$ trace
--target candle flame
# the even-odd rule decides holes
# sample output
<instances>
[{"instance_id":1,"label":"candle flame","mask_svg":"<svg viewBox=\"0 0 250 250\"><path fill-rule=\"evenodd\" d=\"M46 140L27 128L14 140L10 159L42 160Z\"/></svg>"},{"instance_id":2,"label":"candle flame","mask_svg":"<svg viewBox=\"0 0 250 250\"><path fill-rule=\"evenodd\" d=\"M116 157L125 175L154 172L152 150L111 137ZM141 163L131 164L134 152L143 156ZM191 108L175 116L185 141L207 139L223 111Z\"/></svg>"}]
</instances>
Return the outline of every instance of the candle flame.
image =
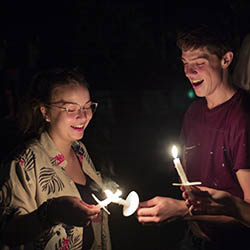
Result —
<instances>
[{"instance_id":1,"label":"candle flame","mask_svg":"<svg viewBox=\"0 0 250 250\"><path fill-rule=\"evenodd\" d=\"M176 146L174 145L172 148L172 154L174 158L177 158L178 154L178 150Z\"/></svg>"},{"instance_id":2,"label":"candle flame","mask_svg":"<svg viewBox=\"0 0 250 250\"><path fill-rule=\"evenodd\" d=\"M104 191L108 199L109 199L113 202L117 201L118 199L119 201L119 197L122 193L118 188L117 190L114 194L111 190L107 189Z\"/></svg>"}]
</instances>

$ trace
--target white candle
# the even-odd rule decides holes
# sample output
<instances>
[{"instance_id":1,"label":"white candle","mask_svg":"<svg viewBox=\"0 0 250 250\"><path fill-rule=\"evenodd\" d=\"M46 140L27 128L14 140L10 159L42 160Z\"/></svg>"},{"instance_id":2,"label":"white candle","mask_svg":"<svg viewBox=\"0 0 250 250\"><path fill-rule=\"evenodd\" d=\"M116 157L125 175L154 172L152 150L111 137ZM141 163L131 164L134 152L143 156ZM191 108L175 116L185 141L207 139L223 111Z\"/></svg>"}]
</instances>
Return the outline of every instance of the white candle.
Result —
<instances>
[{"instance_id":1,"label":"white candle","mask_svg":"<svg viewBox=\"0 0 250 250\"><path fill-rule=\"evenodd\" d=\"M112 202L123 206L123 215L125 216L129 216L135 212L139 205L139 198L136 192L132 191L128 196L126 200L125 200L119 196L123 193L118 189L115 193L114 193L108 189L104 191L107 197L105 200L101 201L93 194L92 195L98 204L97 206L102 207L109 215L110 213L106 208L106 206Z\"/></svg>"},{"instance_id":2,"label":"white candle","mask_svg":"<svg viewBox=\"0 0 250 250\"><path fill-rule=\"evenodd\" d=\"M119 203L118 202L121 198L119 197L122 193L119 189L114 193L111 191L107 189L107 190L104 191L107 197L109 198L106 198L111 200L111 202L115 203Z\"/></svg>"},{"instance_id":3,"label":"white candle","mask_svg":"<svg viewBox=\"0 0 250 250\"><path fill-rule=\"evenodd\" d=\"M114 193L108 189L104 191L107 197L106 199L102 201L98 200L98 199L93 193L92 196L96 201L97 202L99 207L102 207L109 215L110 213L105 207L111 203L112 202L116 203L121 204L121 203L123 199L119 198L120 194L121 196L121 192L122 191L118 190Z\"/></svg>"},{"instance_id":4,"label":"white candle","mask_svg":"<svg viewBox=\"0 0 250 250\"><path fill-rule=\"evenodd\" d=\"M110 199L108 199L108 198L102 201L100 201L92 192L92 196L98 204L97 206L104 209L109 215L110 213L106 208L104 205L106 205L106 206L110 203L111 203Z\"/></svg>"},{"instance_id":5,"label":"white candle","mask_svg":"<svg viewBox=\"0 0 250 250\"><path fill-rule=\"evenodd\" d=\"M174 158L173 162L174 162L175 167L181 180L182 184L184 184L188 183L188 180L186 175L179 158L177 157L178 155L178 151L176 146L173 146L172 149L172 154Z\"/></svg>"}]
</instances>

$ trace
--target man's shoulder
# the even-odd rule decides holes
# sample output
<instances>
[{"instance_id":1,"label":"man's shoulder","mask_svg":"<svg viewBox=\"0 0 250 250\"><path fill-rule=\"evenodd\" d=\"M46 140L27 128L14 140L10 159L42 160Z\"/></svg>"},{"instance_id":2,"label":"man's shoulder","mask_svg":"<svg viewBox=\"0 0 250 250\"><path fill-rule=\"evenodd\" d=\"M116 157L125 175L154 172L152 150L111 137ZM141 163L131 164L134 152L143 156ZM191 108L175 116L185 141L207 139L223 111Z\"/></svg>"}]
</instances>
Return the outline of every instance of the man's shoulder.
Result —
<instances>
[{"instance_id":1,"label":"man's shoulder","mask_svg":"<svg viewBox=\"0 0 250 250\"><path fill-rule=\"evenodd\" d=\"M250 93L245 90L241 89L238 89L237 93L238 97L236 101L237 103L234 104L234 108L236 111L237 112L243 113L247 115L250 115Z\"/></svg>"}]
</instances>

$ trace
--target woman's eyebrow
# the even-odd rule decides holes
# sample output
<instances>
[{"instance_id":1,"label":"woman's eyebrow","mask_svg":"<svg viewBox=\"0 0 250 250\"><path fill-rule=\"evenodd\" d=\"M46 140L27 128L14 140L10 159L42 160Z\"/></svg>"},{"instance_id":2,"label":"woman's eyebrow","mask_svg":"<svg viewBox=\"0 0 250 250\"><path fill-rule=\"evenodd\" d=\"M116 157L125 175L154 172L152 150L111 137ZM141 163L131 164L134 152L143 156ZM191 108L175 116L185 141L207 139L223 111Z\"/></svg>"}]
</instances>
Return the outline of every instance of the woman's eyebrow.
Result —
<instances>
[{"instance_id":1,"label":"woman's eyebrow","mask_svg":"<svg viewBox=\"0 0 250 250\"><path fill-rule=\"evenodd\" d=\"M80 106L81 106L79 103L68 101L62 99L60 100L55 102L51 102L51 104L63 104L61 105L70 104L76 104ZM84 103L86 104L83 104L83 106L89 103L90 101L91 103L91 99L89 99L89 100Z\"/></svg>"}]
</instances>

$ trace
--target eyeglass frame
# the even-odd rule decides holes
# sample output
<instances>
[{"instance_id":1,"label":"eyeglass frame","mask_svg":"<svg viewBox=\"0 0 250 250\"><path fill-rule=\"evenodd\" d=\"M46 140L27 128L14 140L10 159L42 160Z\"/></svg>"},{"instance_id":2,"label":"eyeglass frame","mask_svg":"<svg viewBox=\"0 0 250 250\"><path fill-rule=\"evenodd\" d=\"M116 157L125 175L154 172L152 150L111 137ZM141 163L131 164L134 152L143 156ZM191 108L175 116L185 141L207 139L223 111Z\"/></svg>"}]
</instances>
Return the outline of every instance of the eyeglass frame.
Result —
<instances>
[{"instance_id":1,"label":"eyeglass frame","mask_svg":"<svg viewBox=\"0 0 250 250\"><path fill-rule=\"evenodd\" d=\"M89 102L91 103L89 108L87 108L84 106L80 106L80 104L72 102L58 101L60 102L54 102L53 104L53 102L46 105L48 107L52 106L65 110L68 115L72 115L72 112L69 111L69 108L55 105L61 103L62 103L62 105L68 104L77 105L79 106L79 109L78 109L76 114L73 115L79 114L80 111L83 111L85 114L89 112L87 111L90 110L92 111L91 114L92 115L94 114L98 106L98 104L99 103L95 102L90 101L86 103L90 103ZM93 112L91 108L91 105L95 105L95 108Z\"/></svg>"}]
</instances>

